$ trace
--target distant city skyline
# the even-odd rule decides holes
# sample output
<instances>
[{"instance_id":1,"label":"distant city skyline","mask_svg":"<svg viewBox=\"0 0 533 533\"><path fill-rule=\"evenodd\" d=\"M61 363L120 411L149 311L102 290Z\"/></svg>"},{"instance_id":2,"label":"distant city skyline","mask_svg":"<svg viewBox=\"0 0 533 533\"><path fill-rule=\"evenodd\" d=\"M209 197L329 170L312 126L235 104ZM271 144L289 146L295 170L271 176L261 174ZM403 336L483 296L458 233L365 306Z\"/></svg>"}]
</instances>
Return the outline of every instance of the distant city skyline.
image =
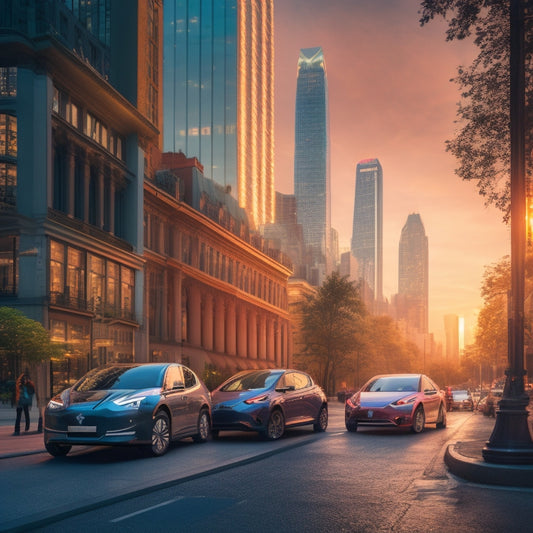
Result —
<instances>
[{"instance_id":1,"label":"distant city skyline","mask_svg":"<svg viewBox=\"0 0 533 533\"><path fill-rule=\"evenodd\" d=\"M446 23L438 18L422 28L419 23L420 0L359 0L353 3L342 0L279 0L275 2L276 48L276 190L289 194L293 192L294 93L296 84L294 58L303 46L322 46L327 60L330 122L332 226L338 230L341 252L350 248L355 187L354 174L357 161L376 156L384 167L383 286L384 297L388 299L397 292L398 274L398 243L406 216L414 211L421 215L429 241L429 331L435 334L437 341L444 342L444 315L453 314L465 317L465 339L472 343L478 310L481 306L480 287L485 268L510 253L510 232L502 221L502 214L493 207L485 207L475 184L462 181L453 173L459 164L445 149L445 141L454 137L457 103L461 100L459 87L449 81L456 76L458 65L469 66L478 51L470 38L456 42L446 42Z\"/></svg>"}]
</instances>

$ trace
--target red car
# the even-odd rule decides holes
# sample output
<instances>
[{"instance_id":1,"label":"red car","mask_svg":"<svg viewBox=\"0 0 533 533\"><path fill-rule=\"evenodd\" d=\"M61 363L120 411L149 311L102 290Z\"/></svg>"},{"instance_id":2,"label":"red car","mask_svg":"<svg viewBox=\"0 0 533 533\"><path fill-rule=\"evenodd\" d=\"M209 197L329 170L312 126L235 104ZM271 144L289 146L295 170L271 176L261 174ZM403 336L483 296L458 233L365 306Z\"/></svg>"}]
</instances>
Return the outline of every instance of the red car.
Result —
<instances>
[{"instance_id":1,"label":"red car","mask_svg":"<svg viewBox=\"0 0 533 533\"><path fill-rule=\"evenodd\" d=\"M428 377L422 374L392 374L374 376L356 393L345 402L345 424L348 431L355 432L359 426L390 427L400 427L409 428L416 433L422 432L426 424L436 424L437 429L446 427L446 408L444 395L436 384Z\"/></svg>"}]
</instances>

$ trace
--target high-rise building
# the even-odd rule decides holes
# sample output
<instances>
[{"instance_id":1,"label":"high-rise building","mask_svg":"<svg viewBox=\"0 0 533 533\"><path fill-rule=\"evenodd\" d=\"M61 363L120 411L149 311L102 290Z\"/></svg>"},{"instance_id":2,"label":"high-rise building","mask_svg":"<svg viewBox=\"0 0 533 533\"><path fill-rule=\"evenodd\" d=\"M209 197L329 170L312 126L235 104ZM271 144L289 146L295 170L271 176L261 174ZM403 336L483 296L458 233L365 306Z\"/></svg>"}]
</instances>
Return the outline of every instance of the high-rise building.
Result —
<instances>
[{"instance_id":1,"label":"high-rise building","mask_svg":"<svg viewBox=\"0 0 533 533\"><path fill-rule=\"evenodd\" d=\"M402 230L399 245L398 289L397 308L398 318L405 320L408 327L419 333L427 333L428 329L428 239L420 215L416 213L408 214L407 220Z\"/></svg>"},{"instance_id":2,"label":"high-rise building","mask_svg":"<svg viewBox=\"0 0 533 533\"><path fill-rule=\"evenodd\" d=\"M325 61L322 47L301 49L298 62L295 117L294 193L296 197L298 223L303 226L305 244L311 248L314 266L324 265L320 270L324 273L331 271L330 247L331 209L329 140L328 109L328 90Z\"/></svg>"},{"instance_id":3,"label":"high-rise building","mask_svg":"<svg viewBox=\"0 0 533 533\"><path fill-rule=\"evenodd\" d=\"M358 163L356 169L356 180L352 238L351 243L351 252L358 262L359 278L362 282L361 290L366 304L376 302L380 304L383 300L383 173L381 165L378 159L365 159Z\"/></svg>"},{"instance_id":4,"label":"high-rise building","mask_svg":"<svg viewBox=\"0 0 533 533\"><path fill-rule=\"evenodd\" d=\"M164 0L164 64L163 73L165 129L164 127L164 152L183 152L189 157L196 157L204 168L205 175L229 190L248 213L251 225L257 227L274 221L274 146L273 142L274 122L274 73L273 0Z\"/></svg>"}]
</instances>

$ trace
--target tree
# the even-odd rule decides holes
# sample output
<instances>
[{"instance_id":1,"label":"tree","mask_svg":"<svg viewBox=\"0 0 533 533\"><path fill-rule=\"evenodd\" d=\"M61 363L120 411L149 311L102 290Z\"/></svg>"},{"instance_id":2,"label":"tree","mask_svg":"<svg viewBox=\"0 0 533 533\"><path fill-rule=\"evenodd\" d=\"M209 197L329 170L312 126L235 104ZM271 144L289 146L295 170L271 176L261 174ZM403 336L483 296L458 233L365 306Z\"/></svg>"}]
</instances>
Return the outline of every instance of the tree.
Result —
<instances>
[{"instance_id":1,"label":"tree","mask_svg":"<svg viewBox=\"0 0 533 533\"><path fill-rule=\"evenodd\" d=\"M60 357L62 353L62 346L51 341L48 331L38 322L26 317L21 311L7 307L0 307L0 358L7 364L7 368L16 376L21 372L24 364L29 365L49 360L53 357Z\"/></svg>"},{"instance_id":2,"label":"tree","mask_svg":"<svg viewBox=\"0 0 533 533\"><path fill-rule=\"evenodd\" d=\"M328 395L333 395L336 391L336 379L338 374L354 363L353 356L358 343L358 334L361 330L361 319L367 313L354 283L349 281L347 276L342 277L335 271L325 281L315 294L307 297L302 309L302 324L301 331L303 347L300 359L304 360L304 365L313 367L318 381L323 387Z\"/></svg>"},{"instance_id":3,"label":"tree","mask_svg":"<svg viewBox=\"0 0 533 533\"><path fill-rule=\"evenodd\" d=\"M457 112L461 128L454 139L446 141L446 148L460 161L456 173L461 179L476 182L480 195L484 197L486 206L492 204L502 211L504 220L509 221L510 210L510 47L509 0L423 0L421 4L421 26L438 16L450 18L446 37L448 41L464 39L474 34L474 43L479 49L479 53L470 66L459 66L457 77L453 80L460 86L462 99ZM526 132L533 129L533 95L531 69L526 69ZM525 55L530 61L533 44L533 19L525 18ZM533 139L530 135L526 139L526 167L531 177Z\"/></svg>"}]
</instances>

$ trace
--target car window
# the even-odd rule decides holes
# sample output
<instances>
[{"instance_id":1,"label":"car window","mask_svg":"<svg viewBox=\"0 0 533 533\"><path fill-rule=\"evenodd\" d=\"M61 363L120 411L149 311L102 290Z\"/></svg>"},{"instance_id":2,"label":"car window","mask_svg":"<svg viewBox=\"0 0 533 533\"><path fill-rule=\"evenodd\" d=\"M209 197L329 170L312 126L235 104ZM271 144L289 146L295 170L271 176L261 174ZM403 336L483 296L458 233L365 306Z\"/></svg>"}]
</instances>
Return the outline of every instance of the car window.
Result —
<instances>
[{"instance_id":1,"label":"car window","mask_svg":"<svg viewBox=\"0 0 533 533\"><path fill-rule=\"evenodd\" d=\"M189 368L185 367L181 367L183 372L184 378L185 388L190 388L196 386L197 382L196 376L195 375Z\"/></svg>"},{"instance_id":2,"label":"car window","mask_svg":"<svg viewBox=\"0 0 533 533\"><path fill-rule=\"evenodd\" d=\"M364 390L368 392L401 392L418 391L419 377L417 376L400 377L394 376L384 376L370 382Z\"/></svg>"},{"instance_id":3,"label":"car window","mask_svg":"<svg viewBox=\"0 0 533 533\"><path fill-rule=\"evenodd\" d=\"M184 387L184 379L181 367L176 365L171 365L168 369L165 376L164 386L164 390L171 390L180 387Z\"/></svg>"},{"instance_id":4,"label":"car window","mask_svg":"<svg viewBox=\"0 0 533 533\"><path fill-rule=\"evenodd\" d=\"M291 374L293 377L295 388L297 390L305 388L309 386L310 386L310 381L308 376L302 373L296 372L295 372Z\"/></svg>"},{"instance_id":5,"label":"car window","mask_svg":"<svg viewBox=\"0 0 533 533\"><path fill-rule=\"evenodd\" d=\"M262 389L271 387L278 379L281 373L266 371L262 371L254 371L236 375L223 385L220 390L226 392L233 392L257 389Z\"/></svg>"},{"instance_id":6,"label":"car window","mask_svg":"<svg viewBox=\"0 0 533 533\"><path fill-rule=\"evenodd\" d=\"M437 390L433 383L430 380L424 376L422 378L422 390L425 391L435 391Z\"/></svg>"},{"instance_id":7,"label":"car window","mask_svg":"<svg viewBox=\"0 0 533 533\"><path fill-rule=\"evenodd\" d=\"M162 366L158 365L125 365L123 366L107 366L94 369L88 373L83 377L74 385L73 390L82 392L100 390L137 389L161 387Z\"/></svg>"}]
</instances>

